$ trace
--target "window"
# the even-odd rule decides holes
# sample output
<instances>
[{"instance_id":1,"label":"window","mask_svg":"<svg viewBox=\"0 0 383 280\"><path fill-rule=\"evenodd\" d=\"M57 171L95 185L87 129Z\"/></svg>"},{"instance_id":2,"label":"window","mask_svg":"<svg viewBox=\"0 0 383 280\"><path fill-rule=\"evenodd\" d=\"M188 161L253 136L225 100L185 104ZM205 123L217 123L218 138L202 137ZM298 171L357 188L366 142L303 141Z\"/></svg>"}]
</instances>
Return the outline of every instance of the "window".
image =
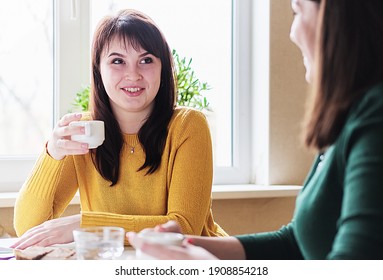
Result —
<instances>
[{"instance_id":1,"label":"window","mask_svg":"<svg viewBox=\"0 0 383 280\"><path fill-rule=\"evenodd\" d=\"M89 67L85 60L81 63L82 49L87 49L80 34L86 30L81 28L82 20L76 20L76 13L80 7L85 11L88 2L65 1L55 0L19 0L4 2L0 14L0 22L2 26L0 33L0 94L1 101L0 110L0 192L17 191L25 180L44 144L50 135L54 125L60 116L67 112L73 99L71 93L78 89L78 85L87 82L86 78Z\"/></svg>"},{"instance_id":2,"label":"window","mask_svg":"<svg viewBox=\"0 0 383 280\"><path fill-rule=\"evenodd\" d=\"M0 135L0 191L15 190L25 178L21 178L19 174L27 174L32 164L20 164L21 158L24 163L35 159L35 155L41 150L42 143L52 129L53 117L53 65L53 2L45 0L22 0L18 1L7 1L0 10L0 23L2 27L0 33Z\"/></svg>"},{"instance_id":3,"label":"window","mask_svg":"<svg viewBox=\"0 0 383 280\"><path fill-rule=\"evenodd\" d=\"M0 9L0 23L2 27L0 35L0 126L1 133L0 140L0 156L16 156L33 155L41 149L41 145L51 130L52 123L53 85L53 10L52 1L40 0L21 0L19 1L8 1L6 9Z\"/></svg>"},{"instance_id":4,"label":"window","mask_svg":"<svg viewBox=\"0 0 383 280\"><path fill-rule=\"evenodd\" d=\"M13 138L9 142L14 148L8 148L0 141L0 191L17 191L26 177L49 135L56 121L70 109L76 92L89 83L90 63L90 43L95 25L104 15L127 7L141 10L153 18L165 35L171 48L175 49L182 56L193 59L192 66L200 80L208 83L212 88L205 93L214 112L208 118L211 128L214 147L214 184L232 184L249 183L250 179L250 109L250 44L251 0L200 0L188 1L166 0L108 0L103 1L79 0L66 1L52 0L7 1L10 8L2 9L0 13L7 13L12 22L1 26L13 26L20 15L20 10L26 9L23 18L21 31L9 32L10 34L22 32L36 24L36 29L27 31L29 35L33 35L32 44L43 43L37 36L45 36L44 45L35 48L39 53L25 54L32 49L31 42L20 44L21 51L9 46L14 43L14 37L7 37L8 47L17 53L6 57L10 64L5 71L4 66L0 64L0 78L11 69L16 69L10 79L19 87L18 97L36 110L36 118L40 125L30 125L32 118L26 117L18 123L12 122L13 127L5 126L17 115L28 115L18 99L13 100L12 110L9 106L0 105L2 112L0 127L2 132L9 128ZM11 99L4 88L0 79L0 97ZM31 84L23 82L28 81L32 74L39 77L39 81ZM6 51L1 43L0 55ZM26 99L26 92L35 99ZM5 40L5 34L1 33L0 40ZM11 16L10 10L15 10L15 15ZM8 18L0 16L0 22ZM25 23L25 18L29 18L31 22ZM45 56L39 59L37 54ZM37 129L44 126L42 132ZM23 140L19 145L17 139ZM25 142L32 145L26 147ZM45 67L38 70L37 66ZM20 55L27 56L21 59ZM32 19L38 20L32 23Z\"/></svg>"}]
</instances>

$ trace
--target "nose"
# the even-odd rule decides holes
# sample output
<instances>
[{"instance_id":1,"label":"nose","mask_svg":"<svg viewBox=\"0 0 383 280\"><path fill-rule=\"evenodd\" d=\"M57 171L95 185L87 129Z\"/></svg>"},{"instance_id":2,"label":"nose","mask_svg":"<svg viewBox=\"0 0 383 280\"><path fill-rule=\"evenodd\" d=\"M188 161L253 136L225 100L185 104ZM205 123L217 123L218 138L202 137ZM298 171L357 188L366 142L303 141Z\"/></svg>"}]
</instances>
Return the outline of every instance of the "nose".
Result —
<instances>
[{"instance_id":1,"label":"nose","mask_svg":"<svg viewBox=\"0 0 383 280\"><path fill-rule=\"evenodd\" d=\"M139 69L134 65L132 65L128 66L127 64L125 72L125 76L124 79L126 80L133 81L137 81L142 79L142 75L140 74Z\"/></svg>"}]
</instances>

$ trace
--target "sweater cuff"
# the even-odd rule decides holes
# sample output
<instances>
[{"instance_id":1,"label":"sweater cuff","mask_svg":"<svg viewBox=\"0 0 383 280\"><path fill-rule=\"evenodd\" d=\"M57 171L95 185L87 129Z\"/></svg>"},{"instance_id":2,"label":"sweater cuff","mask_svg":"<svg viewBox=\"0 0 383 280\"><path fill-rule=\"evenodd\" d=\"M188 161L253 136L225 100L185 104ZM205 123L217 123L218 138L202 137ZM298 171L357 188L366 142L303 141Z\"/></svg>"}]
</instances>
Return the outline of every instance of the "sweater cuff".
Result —
<instances>
[{"instance_id":1,"label":"sweater cuff","mask_svg":"<svg viewBox=\"0 0 383 280\"><path fill-rule=\"evenodd\" d=\"M133 218L132 218L125 216L123 220L121 219L121 215L117 214L100 212L88 211L82 211L81 214L81 227L100 226L114 226L128 228L132 228L134 223L133 222ZM136 228L135 231L137 231Z\"/></svg>"}]
</instances>

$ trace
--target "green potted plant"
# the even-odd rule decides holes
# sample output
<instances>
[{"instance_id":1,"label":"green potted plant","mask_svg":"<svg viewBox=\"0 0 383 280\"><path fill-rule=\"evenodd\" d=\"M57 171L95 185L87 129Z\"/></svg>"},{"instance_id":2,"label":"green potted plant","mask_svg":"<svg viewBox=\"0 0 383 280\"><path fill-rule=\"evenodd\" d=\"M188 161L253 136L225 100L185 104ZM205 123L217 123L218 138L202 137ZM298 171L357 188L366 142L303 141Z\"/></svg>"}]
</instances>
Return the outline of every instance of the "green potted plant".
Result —
<instances>
[{"instance_id":1,"label":"green potted plant","mask_svg":"<svg viewBox=\"0 0 383 280\"><path fill-rule=\"evenodd\" d=\"M194 71L191 66L192 62L192 58L188 59L184 57L180 57L178 53L174 50L172 52L175 64L178 93L178 97L177 104L181 106L185 106L194 108L204 112L211 111L208 100L204 95L204 92L210 89L209 85L205 82L201 82L196 76ZM77 92L73 102L74 110L87 111L89 110L89 102L90 86L87 86L78 92Z\"/></svg>"},{"instance_id":2,"label":"green potted plant","mask_svg":"<svg viewBox=\"0 0 383 280\"><path fill-rule=\"evenodd\" d=\"M90 90L90 86L88 85L78 92L77 92L73 103L71 104L74 105L76 109L79 109L84 112L89 111L89 102Z\"/></svg>"},{"instance_id":3,"label":"green potted plant","mask_svg":"<svg viewBox=\"0 0 383 280\"><path fill-rule=\"evenodd\" d=\"M195 108L199 110L206 110L211 111L208 100L202 93L210 89L209 85L205 82L201 82L195 75L195 73L191 66L192 58L188 59L184 57L181 58L175 50L173 50L173 55L175 63L177 84L178 92L178 99L177 104L181 106L185 106Z\"/></svg>"}]
</instances>

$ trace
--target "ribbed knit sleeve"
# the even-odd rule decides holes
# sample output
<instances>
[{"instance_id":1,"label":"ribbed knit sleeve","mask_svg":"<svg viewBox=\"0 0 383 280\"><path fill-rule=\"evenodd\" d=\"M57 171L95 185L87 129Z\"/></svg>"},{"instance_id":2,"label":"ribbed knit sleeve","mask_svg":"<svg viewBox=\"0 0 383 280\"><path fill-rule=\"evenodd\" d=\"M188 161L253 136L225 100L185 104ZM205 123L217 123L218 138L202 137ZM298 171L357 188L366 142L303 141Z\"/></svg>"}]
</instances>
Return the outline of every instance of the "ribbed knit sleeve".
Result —
<instances>
[{"instance_id":1,"label":"ribbed knit sleeve","mask_svg":"<svg viewBox=\"0 0 383 280\"><path fill-rule=\"evenodd\" d=\"M50 219L59 217L63 212L73 197L77 190L75 176L62 176L63 170L73 168L70 157L58 161L50 157L44 149L34 166L29 176L23 185L16 201L14 211L14 227L18 236L22 235L25 231ZM63 172L68 173L68 170Z\"/></svg>"},{"instance_id":2,"label":"ribbed knit sleeve","mask_svg":"<svg viewBox=\"0 0 383 280\"><path fill-rule=\"evenodd\" d=\"M212 142L209 127L205 115L198 111L192 110L184 110L183 114L179 114L179 128L174 127L174 134L178 149L174 153L174 161L172 164L172 172L169 183L168 215L175 217L185 233L209 236L222 236L227 234L214 222L211 210L211 195L213 175Z\"/></svg>"}]
</instances>

